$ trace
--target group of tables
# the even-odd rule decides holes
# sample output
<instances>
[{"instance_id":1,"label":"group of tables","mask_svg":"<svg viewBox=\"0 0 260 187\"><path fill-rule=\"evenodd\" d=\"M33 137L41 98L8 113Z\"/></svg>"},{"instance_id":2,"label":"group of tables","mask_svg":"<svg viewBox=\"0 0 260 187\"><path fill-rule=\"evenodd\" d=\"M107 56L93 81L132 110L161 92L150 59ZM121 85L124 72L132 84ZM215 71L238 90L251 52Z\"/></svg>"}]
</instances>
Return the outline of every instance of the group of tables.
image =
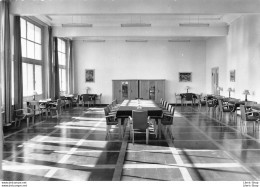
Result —
<instances>
[{"instance_id":1,"label":"group of tables","mask_svg":"<svg viewBox=\"0 0 260 187\"><path fill-rule=\"evenodd\" d=\"M205 98L203 98L207 101L205 102L215 100L217 101L219 99L223 101L225 103L231 108L231 112L235 112L236 113L238 109L239 111L240 105L244 105L252 110L253 112L260 113L260 104L254 104L248 105L247 103L251 101L241 101L237 99L233 98L228 98L219 96L207 95L209 96L205 96ZM215 102L217 108L218 105L218 102Z\"/></svg>"}]
</instances>

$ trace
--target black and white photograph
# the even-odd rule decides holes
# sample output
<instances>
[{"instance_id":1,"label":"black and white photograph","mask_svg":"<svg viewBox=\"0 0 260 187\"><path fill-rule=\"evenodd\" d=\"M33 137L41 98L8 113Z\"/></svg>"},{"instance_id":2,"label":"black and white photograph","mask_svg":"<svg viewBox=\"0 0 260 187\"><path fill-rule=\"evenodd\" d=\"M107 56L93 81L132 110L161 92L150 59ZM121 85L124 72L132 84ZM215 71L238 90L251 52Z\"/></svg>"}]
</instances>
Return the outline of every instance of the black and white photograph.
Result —
<instances>
[{"instance_id":1,"label":"black and white photograph","mask_svg":"<svg viewBox=\"0 0 260 187\"><path fill-rule=\"evenodd\" d=\"M235 70L231 70L230 73L230 82L235 82Z\"/></svg>"},{"instance_id":2,"label":"black and white photograph","mask_svg":"<svg viewBox=\"0 0 260 187\"><path fill-rule=\"evenodd\" d=\"M192 80L192 73L190 72L179 72L179 82L191 82Z\"/></svg>"},{"instance_id":3,"label":"black and white photograph","mask_svg":"<svg viewBox=\"0 0 260 187\"><path fill-rule=\"evenodd\" d=\"M227 186L260 187L260 85L260 0L0 0L0 179L2 187L67 186L84 187L88 186L157 185L176 187L189 186L223 187Z\"/></svg>"},{"instance_id":4,"label":"black and white photograph","mask_svg":"<svg viewBox=\"0 0 260 187\"><path fill-rule=\"evenodd\" d=\"M85 72L85 78L86 82L94 82L95 78L95 70L91 69L86 69Z\"/></svg>"}]
</instances>

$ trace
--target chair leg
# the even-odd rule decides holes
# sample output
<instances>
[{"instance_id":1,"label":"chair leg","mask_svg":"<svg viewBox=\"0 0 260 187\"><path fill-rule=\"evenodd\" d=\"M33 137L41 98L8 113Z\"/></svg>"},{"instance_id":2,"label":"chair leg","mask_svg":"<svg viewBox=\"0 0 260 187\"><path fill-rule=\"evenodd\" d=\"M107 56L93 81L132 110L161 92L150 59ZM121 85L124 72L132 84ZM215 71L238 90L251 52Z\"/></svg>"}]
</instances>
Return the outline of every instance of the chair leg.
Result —
<instances>
[{"instance_id":1,"label":"chair leg","mask_svg":"<svg viewBox=\"0 0 260 187\"><path fill-rule=\"evenodd\" d=\"M134 145L134 130L132 130L132 142Z\"/></svg>"},{"instance_id":2,"label":"chair leg","mask_svg":"<svg viewBox=\"0 0 260 187\"><path fill-rule=\"evenodd\" d=\"M27 117L27 128L29 128L29 117Z\"/></svg>"},{"instance_id":3,"label":"chair leg","mask_svg":"<svg viewBox=\"0 0 260 187\"><path fill-rule=\"evenodd\" d=\"M106 129L106 133L109 138L110 136L110 132L111 126L109 125L107 125Z\"/></svg>"},{"instance_id":4,"label":"chair leg","mask_svg":"<svg viewBox=\"0 0 260 187\"><path fill-rule=\"evenodd\" d=\"M173 141L174 138L174 131L173 124L170 126L171 130L171 135Z\"/></svg>"},{"instance_id":5,"label":"chair leg","mask_svg":"<svg viewBox=\"0 0 260 187\"><path fill-rule=\"evenodd\" d=\"M146 144L148 144L149 138L149 128L147 128L146 131Z\"/></svg>"}]
</instances>

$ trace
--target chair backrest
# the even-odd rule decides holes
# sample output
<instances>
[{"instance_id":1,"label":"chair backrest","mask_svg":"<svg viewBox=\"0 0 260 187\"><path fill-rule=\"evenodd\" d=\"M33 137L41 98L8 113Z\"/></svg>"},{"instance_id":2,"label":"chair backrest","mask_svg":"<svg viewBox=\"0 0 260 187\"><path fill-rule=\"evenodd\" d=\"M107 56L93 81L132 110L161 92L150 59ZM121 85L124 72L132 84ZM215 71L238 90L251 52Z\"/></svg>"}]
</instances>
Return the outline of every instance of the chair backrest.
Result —
<instances>
[{"instance_id":1,"label":"chair backrest","mask_svg":"<svg viewBox=\"0 0 260 187\"><path fill-rule=\"evenodd\" d=\"M193 94L191 93L186 93L185 96L185 100L188 101L192 101L193 99Z\"/></svg>"},{"instance_id":2,"label":"chair backrest","mask_svg":"<svg viewBox=\"0 0 260 187\"><path fill-rule=\"evenodd\" d=\"M172 107L170 110L171 115L174 116L175 108L176 107Z\"/></svg>"},{"instance_id":3,"label":"chair backrest","mask_svg":"<svg viewBox=\"0 0 260 187\"><path fill-rule=\"evenodd\" d=\"M170 106L168 102L167 101L165 109L166 107L167 111L169 107Z\"/></svg>"},{"instance_id":4,"label":"chair backrest","mask_svg":"<svg viewBox=\"0 0 260 187\"><path fill-rule=\"evenodd\" d=\"M173 106L171 105L169 105L167 109L169 112L170 112Z\"/></svg>"},{"instance_id":5,"label":"chair backrest","mask_svg":"<svg viewBox=\"0 0 260 187\"><path fill-rule=\"evenodd\" d=\"M148 112L143 110L133 110L132 113L133 125L133 129L138 129L143 130L147 129L148 125L147 122Z\"/></svg>"},{"instance_id":6,"label":"chair backrest","mask_svg":"<svg viewBox=\"0 0 260 187\"><path fill-rule=\"evenodd\" d=\"M163 101L163 100L161 97L160 102L161 105Z\"/></svg>"},{"instance_id":7,"label":"chair backrest","mask_svg":"<svg viewBox=\"0 0 260 187\"><path fill-rule=\"evenodd\" d=\"M108 107L105 107L104 110L105 116L107 116L109 112L109 111Z\"/></svg>"},{"instance_id":8,"label":"chair backrest","mask_svg":"<svg viewBox=\"0 0 260 187\"><path fill-rule=\"evenodd\" d=\"M241 118L244 122L245 121L247 120L245 106L244 105L240 105Z\"/></svg>"},{"instance_id":9,"label":"chair backrest","mask_svg":"<svg viewBox=\"0 0 260 187\"><path fill-rule=\"evenodd\" d=\"M168 102L166 101L164 101L163 106L166 108Z\"/></svg>"},{"instance_id":10,"label":"chair backrest","mask_svg":"<svg viewBox=\"0 0 260 187\"><path fill-rule=\"evenodd\" d=\"M92 99L92 97L88 94L83 94L81 95L83 103L84 102L93 100Z\"/></svg>"}]
</instances>

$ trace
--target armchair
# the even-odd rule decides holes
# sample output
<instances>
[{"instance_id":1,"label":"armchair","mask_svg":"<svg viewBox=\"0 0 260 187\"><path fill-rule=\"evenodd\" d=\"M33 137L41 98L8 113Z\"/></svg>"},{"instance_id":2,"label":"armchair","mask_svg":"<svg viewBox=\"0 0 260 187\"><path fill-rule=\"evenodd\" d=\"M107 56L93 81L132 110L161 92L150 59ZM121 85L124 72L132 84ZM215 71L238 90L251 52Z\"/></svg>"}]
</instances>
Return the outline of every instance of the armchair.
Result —
<instances>
[{"instance_id":1,"label":"armchair","mask_svg":"<svg viewBox=\"0 0 260 187\"><path fill-rule=\"evenodd\" d=\"M165 136L166 134L168 129L170 128L171 136L172 139L174 139L173 134L173 121L175 109L176 108L172 107L169 112L170 113L165 114L167 113L163 113L161 121L161 123L165 129Z\"/></svg>"},{"instance_id":2,"label":"armchair","mask_svg":"<svg viewBox=\"0 0 260 187\"><path fill-rule=\"evenodd\" d=\"M150 120L148 116L148 112L147 111L139 110L133 110L132 113L132 117L129 116L130 126L130 136L132 140L132 143L134 143L134 135L136 130L143 131L145 130L146 132L146 144L148 144L149 138L149 132Z\"/></svg>"},{"instance_id":3,"label":"armchair","mask_svg":"<svg viewBox=\"0 0 260 187\"><path fill-rule=\"evenodd\" d=\"M118 125L118 122L115 115L114 114L110 114L109 112L109 108L107 107L104 108L104 109L106 121L106 126L107 124L106 129L106 136L108 136L109 138L110 134L110 130L112 125Z\"/></svg>"},{"instance_id":4,"label":"armchair","mask_svg":"<svg viewBox=\"0 0 260 187\"><path fill-rule=\"evenodd\" d=\"M230 112L228 113L232 114L232 109L228 107L230 106L228 104L224 104L223 100L222 99L218 99L218 105L219 111L220 121L223 117L223 113L225 113Z\"/></svg>"},{"instance_id":5,"label":"armchair","mask_svg":"<svg viewBox=\"0 0 260 187\"><path fill-rule=\"evenodd\" d=\"M56 99L58 100L49 103L49 107L51 118L52 116L52 111L55 111L58 119L59 117L60 112L61 114L61 99Z\"/></svg>"},{"instance_id":6,"label":"armchair","mask_svg":"<svg viewBox=\"0 0 260 187\"><path fill-rule=\"evenodd\" d=\"M30 108L22 108L24 109L20 109L14 110L15 120L15 126L16 126L18 121L19 125L20 128L20 126L21 120L26 119L27 119L27 128L29 128L29 121L31 117L32 119L32 124L34 121L34 117L33 110Z\"/></svg>"},{"instance_id":7,"label":"armchair","mask_svg":"<svg viewBox=\"0 0 260 187\"><path fill-rule=\"evenodd\" d=\"M178 103L178 100L182 106L183 102L182 104L182 98L180 94L175 93L175 98L176 102L175 105L179 104Z\"/></svg>"},{"instance_id":8,"label":"armchair","mask_svg":"<svg viewBox=\"0 0 260 187\"><path fill-rule=\"evenodd\" d=\"M245 105L240 105L241 117L240 124L244 125L242 127L242 129L246 134L247 130L247 122L251 122L255 123L253 124L253 128L255 131L255 127L256 123L260 122L259 121L259 117L255 116L248 115L253 113L250 111L251 112L246 112L246 108ZM259 127L259 124L258 125Z\"/></svg>"}]
</instances>

